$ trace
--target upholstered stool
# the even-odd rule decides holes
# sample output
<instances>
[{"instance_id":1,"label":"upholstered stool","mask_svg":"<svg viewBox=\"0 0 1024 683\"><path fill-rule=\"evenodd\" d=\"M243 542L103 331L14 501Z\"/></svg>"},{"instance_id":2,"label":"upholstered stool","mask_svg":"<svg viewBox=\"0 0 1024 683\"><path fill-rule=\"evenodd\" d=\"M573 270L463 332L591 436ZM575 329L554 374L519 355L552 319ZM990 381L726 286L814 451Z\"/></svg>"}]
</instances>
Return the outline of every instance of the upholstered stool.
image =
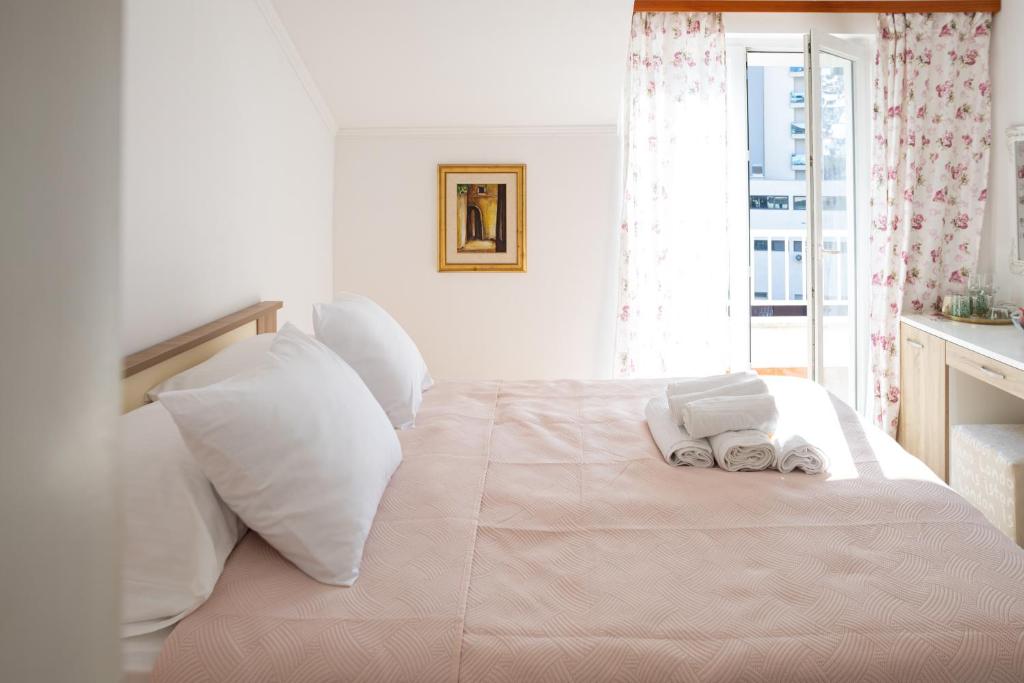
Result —
<instances>
[{"instance_id":1,"label":"upholstered stool","mask_svg":"<svg viewBox=\"0 0 1024 683\"><path fill-rule=\"evenodd\" d=\"M984 514L988 520L1020 545L1024 546L1024 425L955 425L950 430L950 485Z\"/></svg>"}]
</instances>

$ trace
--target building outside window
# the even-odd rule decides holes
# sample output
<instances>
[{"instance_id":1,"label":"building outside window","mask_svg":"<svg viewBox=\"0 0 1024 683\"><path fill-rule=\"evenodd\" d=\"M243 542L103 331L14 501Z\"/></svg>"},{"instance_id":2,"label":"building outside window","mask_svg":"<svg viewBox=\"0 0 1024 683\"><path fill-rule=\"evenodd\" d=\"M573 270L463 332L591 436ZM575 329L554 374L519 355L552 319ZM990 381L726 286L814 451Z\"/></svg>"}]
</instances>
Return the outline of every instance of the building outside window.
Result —
<instances>
[{"instance_id":1,"label":"building outside window","mask_svg":"<svg viewBox=\"0 0 1024 683\"><path fill-rule=\"evenodd\" d=\"M750 209L789 210L789 197L777 195L750 195Z\"/></svg>"}]
</instances>

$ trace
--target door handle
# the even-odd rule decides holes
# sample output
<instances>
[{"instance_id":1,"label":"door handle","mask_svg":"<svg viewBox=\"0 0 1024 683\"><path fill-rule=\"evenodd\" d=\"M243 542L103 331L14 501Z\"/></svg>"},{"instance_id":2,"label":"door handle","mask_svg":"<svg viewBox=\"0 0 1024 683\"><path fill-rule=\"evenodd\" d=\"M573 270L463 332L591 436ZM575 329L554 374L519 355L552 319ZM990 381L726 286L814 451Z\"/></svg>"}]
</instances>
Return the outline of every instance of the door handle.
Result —
<instances>
[{"instance_id":1,"label":"door handle","mask_svg":"<svg viewBox=\"0 0 1024 683\"><path fill-rule=\"evenodd\" d=\"M983 373L991 377L1002 380L1006 380L1006 375L983 365L979 367Z\"/></svg>"},{"instance_id":2,"label":"door handle","mask_svg":"<svg viewBox=\"0 0 1024 683\"><path fill-rule=\"evenodd\" d=\"M917 341L911 339L907 339L907 344L913 348L919 350L923 349L924 345Z\"/></svg>"}]
</instances>

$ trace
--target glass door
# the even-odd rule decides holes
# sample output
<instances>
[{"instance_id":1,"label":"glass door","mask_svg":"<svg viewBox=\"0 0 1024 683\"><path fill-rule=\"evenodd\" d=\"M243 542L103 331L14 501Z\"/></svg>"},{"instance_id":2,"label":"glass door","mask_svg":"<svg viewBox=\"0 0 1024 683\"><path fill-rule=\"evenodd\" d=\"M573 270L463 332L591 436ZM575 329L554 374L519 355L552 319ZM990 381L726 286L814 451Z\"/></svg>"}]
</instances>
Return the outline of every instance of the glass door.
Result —
<instances>
[{"instance_id":1,"label":"glass door","mask_svg":"<svg viewBox=\"0 0 1024 683\"><path fill-rule=\"evenodd\" d=\"M810 285L810 348L812 377L832 392L852 405L857 405L860 378L859 367L858 330L863 324L857 294L858 216L866 214L863 206L864 182L858 182L856 170L866 174L866 167L860 163L861 149L856 136L867 134L857 108L858 98L867 94L857 92L863 82L861 71L868 69L870 63L862 48L855 43L812 32L807 39L809 178L808 216L809 220L808 278Z\"/></svg>"},{"instance_id":2,"label":"glass door","mask_svg":"<svg viewBox=\"0 0 1024 683\"><path fill-rule=\"evenodd\" d=\"M746 51L746 117L748 164L747 182L749 239L747 244L749 263L749 340L750 366L761 374L811 377L809 290L806 246L808 242L807 81L805 71L805 55L798 40L788 49Z\"/></svg>"}]
</instances>

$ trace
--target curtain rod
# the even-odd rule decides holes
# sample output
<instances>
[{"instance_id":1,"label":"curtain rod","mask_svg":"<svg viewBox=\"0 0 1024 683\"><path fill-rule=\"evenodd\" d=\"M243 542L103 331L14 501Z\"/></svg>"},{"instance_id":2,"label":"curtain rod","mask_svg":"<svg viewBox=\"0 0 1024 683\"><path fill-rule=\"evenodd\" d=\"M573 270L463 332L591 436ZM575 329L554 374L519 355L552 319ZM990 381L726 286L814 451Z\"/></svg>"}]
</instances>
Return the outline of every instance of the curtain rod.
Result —
<instances>
[{"instance_id":1,"label":"curtain rod","mask_svg":"<svg viewBox=\"0 0 1024 683\"><path fill-rule=\"evenodd\" d=\"M1002 0L877 0L634 0L634 12L799 12L822 13L914 13L937 12L999 12Z\"/></svg>"}]
</instances>

